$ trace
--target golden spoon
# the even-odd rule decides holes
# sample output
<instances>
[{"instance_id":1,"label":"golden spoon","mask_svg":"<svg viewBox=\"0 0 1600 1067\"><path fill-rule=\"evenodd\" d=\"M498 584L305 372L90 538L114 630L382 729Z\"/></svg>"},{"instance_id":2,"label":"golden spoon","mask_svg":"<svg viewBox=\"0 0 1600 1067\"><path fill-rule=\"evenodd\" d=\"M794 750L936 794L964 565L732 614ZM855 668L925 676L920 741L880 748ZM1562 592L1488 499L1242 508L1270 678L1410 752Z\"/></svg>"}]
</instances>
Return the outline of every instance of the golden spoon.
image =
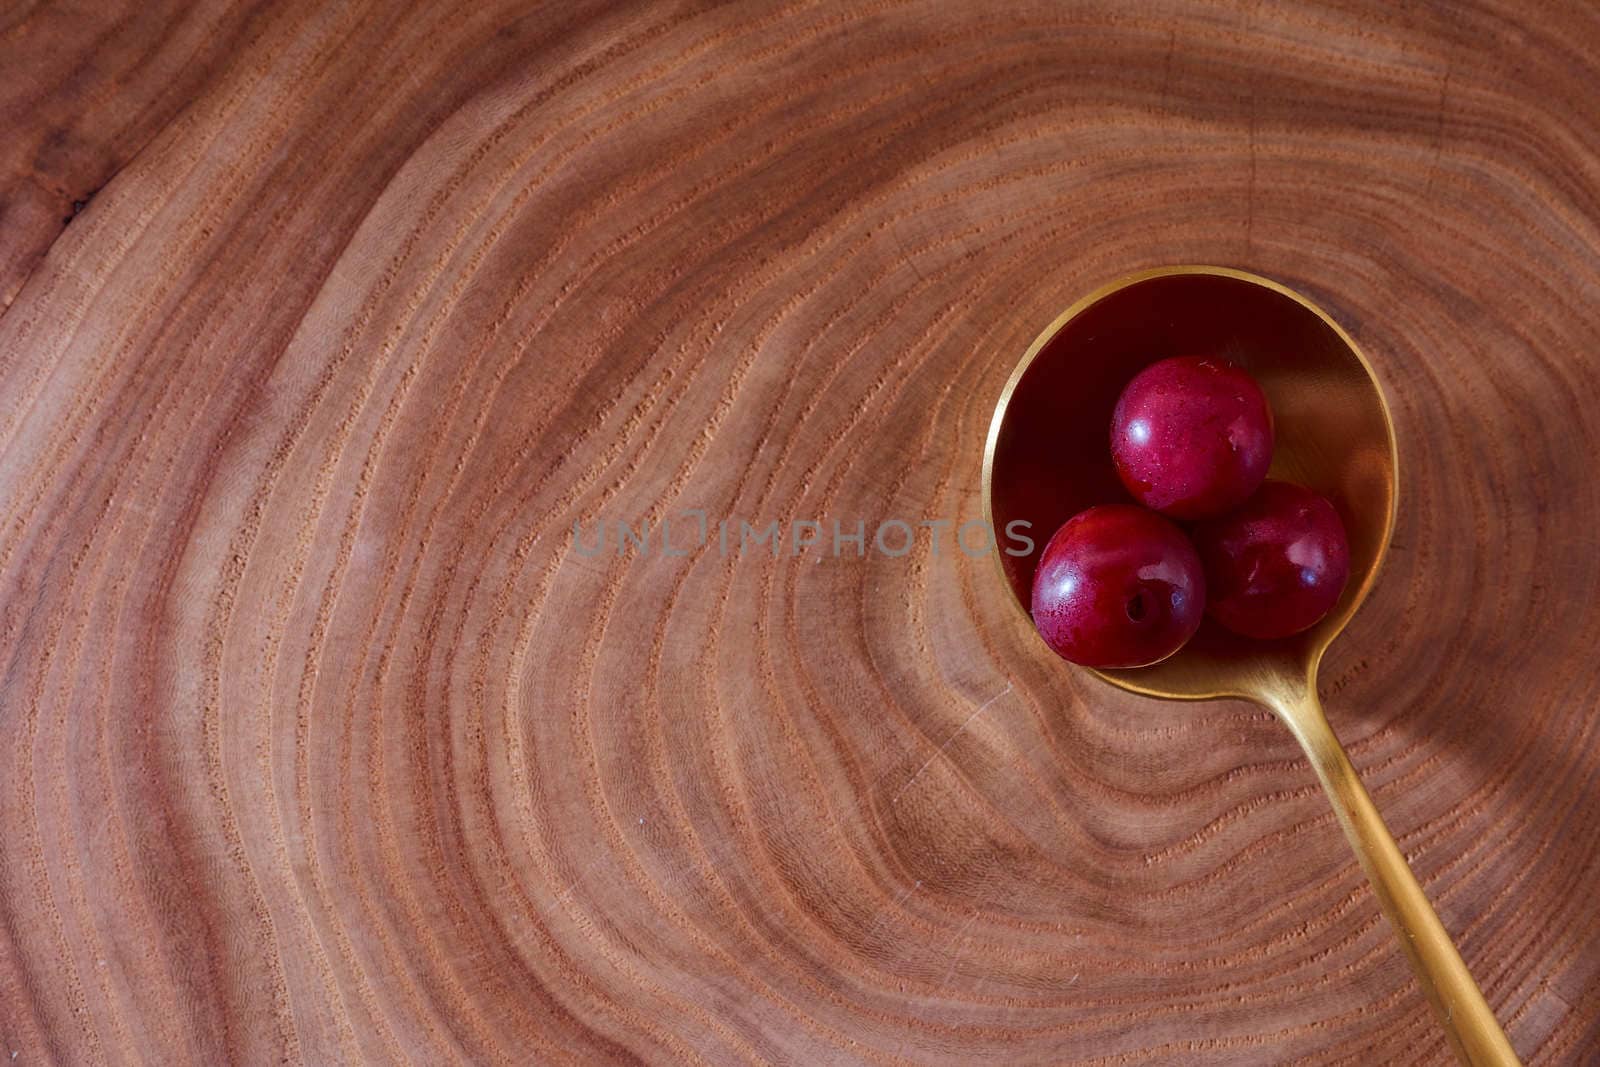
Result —
<instances>
[{"instance_id":1,"label":"golden spoon","mask_svg":"<svg viewBox=\"0 0 1600 1067\"><path fill-rule=\"evenodd\" d=\"M1506 1037L1408 866L1325 718L1315 685L1319 661L1370 590L1392 533L1398 471L1392 419L1371 368L1350 337L1312 302L1275 281L1229 268L1182 265L1127 276L1084 297L1048 326L1028 349L1000 395L986 444L982 477L985 517L998 532L1020 519L1029 522L1035 555L996 557L1017 604L1027 615L1036 552L1060 524L1084 507L1124 498L1109 458L1109 417L1120 388L1142 367L1167 356L1221 352L1256 376L1273 404L1278 432L1271 474L1321 491L1336 503L1351 544L1350 580L1338 606L1315 627L1292 638L1267 643L1234 636L1208 619L1188 646L1160 664L1136 670L1092 671L1105 682L1133 692L1173 700L1243 698L1267 707L1285 723L1302 746L1460 1061L1475 1066L1519 1063Z\"/></svg>"}]
</instances>

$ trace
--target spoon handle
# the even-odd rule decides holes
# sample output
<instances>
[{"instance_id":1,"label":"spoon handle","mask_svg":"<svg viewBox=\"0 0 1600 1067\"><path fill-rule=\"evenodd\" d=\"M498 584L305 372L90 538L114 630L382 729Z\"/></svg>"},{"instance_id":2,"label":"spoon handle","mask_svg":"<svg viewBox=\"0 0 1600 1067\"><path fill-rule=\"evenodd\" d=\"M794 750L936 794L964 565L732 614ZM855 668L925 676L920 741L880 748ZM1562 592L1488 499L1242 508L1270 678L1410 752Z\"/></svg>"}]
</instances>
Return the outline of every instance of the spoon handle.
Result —
<instances>
[{"instance_id":1,"label":"spoon handle","mask_svg":"<svg viewBox=\"0 0 1600 1067\"><path fill-rule=\"evenodd\" d=\"M1324 788L1339 821L1405 951L1417 979L1426 994L1460 1061L1472 1067L1515 1065L1520 1063L1482 994L1406 862L1343 749L1328 724L1313 685L1301 698L1284 701L1276 708L1300 742Z\"/></svg>"}]
</instances>

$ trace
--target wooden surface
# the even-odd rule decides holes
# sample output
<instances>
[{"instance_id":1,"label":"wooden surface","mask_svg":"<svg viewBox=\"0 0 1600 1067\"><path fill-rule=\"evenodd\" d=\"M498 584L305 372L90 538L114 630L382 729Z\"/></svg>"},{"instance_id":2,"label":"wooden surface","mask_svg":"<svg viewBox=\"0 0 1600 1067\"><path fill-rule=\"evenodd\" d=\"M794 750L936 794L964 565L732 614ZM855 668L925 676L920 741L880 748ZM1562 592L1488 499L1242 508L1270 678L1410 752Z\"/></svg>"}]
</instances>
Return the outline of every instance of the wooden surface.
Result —
<instances>
[{"instance_id":1,"label":"wooden surface","mask_svg":"<svg viewBox=\"0 0 1600 1067\"><path fill-rule=\"evenodd\" d=\"M1325 665L1329 713L1517 1048L1530 1064L1593 1064L1600 1055L1598 453L1600 449L1600 11L1586 4L695 4L11 2L0 21L0 1042L0 1063L736 1063L1441 1064L1443 1045L1304 761L1274 721L1242 704L1168 706L1115 693L1052 661L1015 617L990 564L920 540L905 558L575 556L572 524L669 518L688 508L758 522L977 518L981 443L1000 384L1036 331L1081 292L1132 269L1171 262L1222 262L1281 278L1330 308L1376 362L1398 418L1403 478L1397 540L1376 592Z\"/></svg>"}]
</instances>

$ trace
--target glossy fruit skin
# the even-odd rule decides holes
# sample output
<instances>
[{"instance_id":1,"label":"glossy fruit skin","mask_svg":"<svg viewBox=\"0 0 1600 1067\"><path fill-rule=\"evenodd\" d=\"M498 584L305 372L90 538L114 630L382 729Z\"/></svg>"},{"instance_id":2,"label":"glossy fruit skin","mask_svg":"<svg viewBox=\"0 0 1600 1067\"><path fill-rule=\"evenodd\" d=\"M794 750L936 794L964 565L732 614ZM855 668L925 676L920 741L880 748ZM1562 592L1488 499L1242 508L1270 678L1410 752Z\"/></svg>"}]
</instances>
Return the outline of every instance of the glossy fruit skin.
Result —
<instances>
[{"instance_id":1,"label":"glossy fruit skin","mask_svg":"<svg viewBox=\"0 0 1600 1067\"><path fill-rule=\"evenodd\" d=\"M1125 387L1115 408L1111 429L1111 453L1124 487L1141 503L1174 518L1193 520L1217 516L1244 502L1264 481L1273 455L1274 429L1270 406L1260 386L1243 370L1221 358L1189 356L1162 360L1144 369Z\"/></svg>"},{"instance_id":2,"label":"glossy fruit skin","mask_svg":"<svg viewBox=\"0 0 1600 1067\"><path fill-rule=\"evenodd\" d=\"M1238 511L1196 525L1191 532L1206 572L1209 613L1228 630L1251 638L1274 639L1300 632L1320 621L1336 605L1348 580L1350 559L1347 535L1336 509L1324 496L1294 484L1269 479Z\"/></svg>"},{"instance_id":3,"label":"glossy fruit skin","mask_svg":"<svg viewBox=\"0 0 1600 1067\"><path fill-rule=\"evenodd\" d=\"M1205 597L1204 574L1197 552L1182 531L1156 513L1130 505L1101 505L1081 512L1057 529L1042 552L1032 588L1032 616L1041 635L1054 652L1071 662L1102 669L1146 666L1170 656L1187 642L1203 620Z\"/></svg>"}]
</instances>

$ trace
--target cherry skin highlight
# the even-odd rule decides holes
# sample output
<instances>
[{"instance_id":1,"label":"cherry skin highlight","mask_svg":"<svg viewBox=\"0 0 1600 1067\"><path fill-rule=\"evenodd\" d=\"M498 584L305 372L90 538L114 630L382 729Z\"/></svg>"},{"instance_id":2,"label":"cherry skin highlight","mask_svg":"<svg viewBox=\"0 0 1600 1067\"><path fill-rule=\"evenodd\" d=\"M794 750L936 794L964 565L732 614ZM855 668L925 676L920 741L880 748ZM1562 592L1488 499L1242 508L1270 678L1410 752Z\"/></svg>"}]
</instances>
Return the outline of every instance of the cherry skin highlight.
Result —
<instances>
[{"instance_id":1,"label":"cherry skin highlight","mask_svg":"<svg viewBox=\"0 0 1600 1067\"><path fill-rule=\"evenodd\" d=\"M1165 359L1142 370L1125 388L1116 404L1111 427L1111 451L1120 479L1131 494L1142 504L1178 519L1192 520L1217 516L1244 502L1264 481L1271 461L1274 436L1272 414L1264 393L1254 379L1233 364L1218 358L1191 356Z\"/></svg>"},{"instance_id":2,"label":"cherry skin highlight","mask_svg":"<svg viewBox=\"0 0 1600 1067\"><path fill-rule=\"evenodd\" d=\"M1191 533L1204 565L1208 592L1208 612L1227 629L1251 638L1273 639L1301 632L1321 620L1337 603L1348 579L1350 558L1346 531L1335 509L1325 497L1297 485L1269 479L1241 508L1223 517L1197 524Z\"/></svg>"},{"instance_id":3,"label":"cherry skin highlight","mask_svg":"<svg viewBox=\"0 0 1600 1067\"><path fill-rule=\"evenodd\" d=\"M1032 614L1038 631L1054 652L1073 663L1096 668L1145 667L1168 657L1184 645L1198 628L1204 614L1205 588L1201 561L1189 539L1172 523L1153 512L1129 505L1103 505L1081 512L1058 529L1043 550L1032 588Z\"/></svg>"}]
</instances>

